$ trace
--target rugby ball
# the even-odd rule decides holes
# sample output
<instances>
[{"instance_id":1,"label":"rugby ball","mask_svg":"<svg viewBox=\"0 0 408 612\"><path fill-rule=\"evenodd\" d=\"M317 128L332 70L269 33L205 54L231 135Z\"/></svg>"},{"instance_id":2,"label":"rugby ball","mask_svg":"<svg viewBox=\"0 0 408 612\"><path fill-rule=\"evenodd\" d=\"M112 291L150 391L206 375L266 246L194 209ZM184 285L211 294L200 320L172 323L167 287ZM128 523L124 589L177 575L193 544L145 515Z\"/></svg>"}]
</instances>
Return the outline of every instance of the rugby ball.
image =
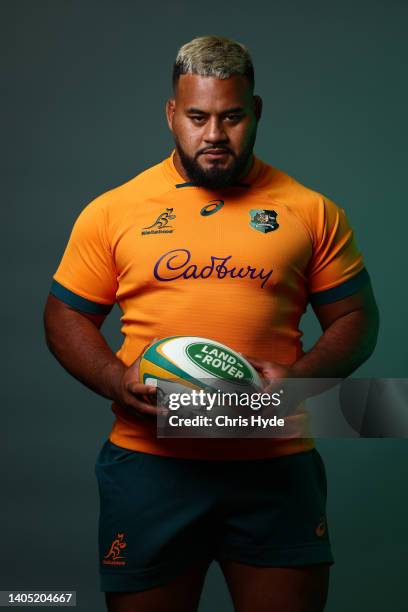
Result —
<instances>
[{"instance_id":1,"label":"rugby ball","mask_svg":"<svg viewBox=\"0 0 408 612\"><path fill-rule=\"evenodd\" d=\"M254 367L241 355L222 343L206 338L191 336L175 336L161 339L149 346L141 356L140 365L140 379L143 383L157 385L159 381L177 383L189 388L196 389L208 388L235 391L245 388L260 389L262 385L260 377Z\"/></svg>"}]
</instances>

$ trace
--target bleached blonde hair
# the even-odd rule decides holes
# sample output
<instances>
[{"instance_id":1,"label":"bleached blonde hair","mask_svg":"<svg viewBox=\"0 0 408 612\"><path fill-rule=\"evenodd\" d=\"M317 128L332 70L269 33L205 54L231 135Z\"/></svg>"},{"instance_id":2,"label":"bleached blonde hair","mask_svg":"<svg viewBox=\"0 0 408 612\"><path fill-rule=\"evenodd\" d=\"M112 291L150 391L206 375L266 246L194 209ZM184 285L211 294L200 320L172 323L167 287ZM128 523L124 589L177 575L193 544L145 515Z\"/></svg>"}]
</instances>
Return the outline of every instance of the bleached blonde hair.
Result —
<instances>
[{"instance_id":1,"label":"bleached blonde hair","mask_svg":"<svg viewBox=\"0 0 408 612\"><path fill-rule=\"evenodd\" d=\"M179 49L173 69L173 86L175 88L181 75L188 74L195 74L208 77L215 77L219 79L227 79L234 75L243 75L247 77L252 87L254 86L254 71L252 61L247 47L241 43L221 36L202 36L193 39L185 44Z\"/></svg>"}]
</instances>

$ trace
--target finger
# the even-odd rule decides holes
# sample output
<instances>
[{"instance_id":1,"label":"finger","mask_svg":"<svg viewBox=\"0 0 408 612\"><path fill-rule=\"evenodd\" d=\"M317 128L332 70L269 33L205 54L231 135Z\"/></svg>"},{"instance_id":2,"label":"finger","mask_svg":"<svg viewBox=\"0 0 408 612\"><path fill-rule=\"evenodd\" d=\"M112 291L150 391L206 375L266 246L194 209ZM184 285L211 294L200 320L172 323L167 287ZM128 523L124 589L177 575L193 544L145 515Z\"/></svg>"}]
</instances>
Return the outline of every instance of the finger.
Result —
<instances>
[{"instance_id":1,"label":"finger","mask_svg":"<svg viewBox=\"0 0 408 612\"><path fill-rule=\"evenodd\" d=\"M259 374L263 375L263 374L266 370L268 364L264 361L245 355L241 356L246 359L255 369Z\"/></svg>"},{"instance_id":2,"label":"finger","mask_svg":"<svg viewBox=\"0 0 408 612\"><path fill-rule=\"evenodd\" d=\"M254 365L258 366L259 367L264 367L267 362L258 358L241 353L239 353L241 356Z\"/></svg>"},{"instance_id":3,"label":"finger","mask_svg":"<svg viewBox=\"0 0 408 612\"><path fill-rule=\"evenodd\" d=\"M275 378L273 379L269 379L266 381L266 385L264 389L264 392L271 394L273 393L281 390L284 380L279 378Z\"/></svg>"},{"instance_id":4,"label":"finger","mask_svg":"<svg viewBox=\"0 0 408 612\"><path fill-rule=\"evenodd\" d=\"M134 399L133 405L137 412L143 415L153 416L157 416L157 415L162 413L162 409L154 405L150 404L146 402L141 399Z\"/></svg>"},{"instance_id":5,"label":"finger","mask_svg":"<svg viewBox=\"0 0 408 612\"><path fill-rule=\"evenodd\" d=\"M135 412L139 415L146 416L156 416L163 413L163 407L158 407L157 405L151 404L147 402L141 397L129 396L129 398L125 398L127 408Z\"/></svg>"},{"instance_id":6,"label":"finger","mask_svg":"<svg viewBox=\"0 0 408 612\"><path fill-rule=\"evenodd\" d=\"M133 381L126 384L126 391L134 395L144 395L153 396L157 394L157 387L137 382L138 381Z\"/></svg>"}]
</instances>

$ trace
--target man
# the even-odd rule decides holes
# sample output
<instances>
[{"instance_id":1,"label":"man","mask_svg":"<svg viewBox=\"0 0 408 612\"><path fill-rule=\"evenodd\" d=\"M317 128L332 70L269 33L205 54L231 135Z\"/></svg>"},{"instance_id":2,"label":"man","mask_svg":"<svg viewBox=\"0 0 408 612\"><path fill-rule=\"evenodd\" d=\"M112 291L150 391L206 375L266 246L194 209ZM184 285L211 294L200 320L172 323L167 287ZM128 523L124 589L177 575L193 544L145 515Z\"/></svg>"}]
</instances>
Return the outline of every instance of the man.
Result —
<instances>
[{"instance_id":1,"label":"man","mask_svg":"<svg viewBox=\"0 0 408 612\"><path fill-rule=\"evenodd\" d=\"M379 319L368 276L343 210L325 197L254 157L253 149L262 108L261 99L253 94L254 74L249 52L239 43L218 37L200 37L184 45L178 53L173 74L174 94L166 106L167 119L177 147L169 158L93 201L79 216L54 280L46 308L45 319L48 345L69 373L112 402L116 421L96 464L101 496L100 536L101 578L109 612L196 610L208 563L217 558L226 579L237 611L264 612L274 609L295 612L317 612L324 609L332 558L325 515L326 487L324 467L311 439L165 439L156 438L156 407L146 398L156 390L138 381L138 355L152 339L175 335L193 335L214 338L249 356L268 382L286 376L302 378L345 377L355 370L374 351ZM125 342L115 357L98 329L116 300L121 308ZM310 301L323 330L319 341L304 355L298 322Z\"/></svg>"}]
</instances>

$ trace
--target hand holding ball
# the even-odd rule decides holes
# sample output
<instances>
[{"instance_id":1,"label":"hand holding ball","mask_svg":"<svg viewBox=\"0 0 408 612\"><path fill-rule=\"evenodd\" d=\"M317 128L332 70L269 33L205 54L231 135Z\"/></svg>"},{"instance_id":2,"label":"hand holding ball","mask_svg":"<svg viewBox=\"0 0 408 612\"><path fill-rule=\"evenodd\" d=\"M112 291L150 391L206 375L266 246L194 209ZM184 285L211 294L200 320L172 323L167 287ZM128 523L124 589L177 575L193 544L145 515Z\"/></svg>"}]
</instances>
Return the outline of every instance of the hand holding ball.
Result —
<instances>
[{"instance_id":1,"label":"hand holding ball","mask_svg":"<svg viewBox=\"0 0 408 612\"><path fill-rule=\"evenodd\" d=\"M158 340L149 346L142 354L139 367L140 381L146 384L155 384L159 381L173 382L194 389L208 388L234 391L247 388L262 388L261 380L255 368L241 355L226 345L210 339L192 336L175 336Z\"/></svg>"}]
</instances>

